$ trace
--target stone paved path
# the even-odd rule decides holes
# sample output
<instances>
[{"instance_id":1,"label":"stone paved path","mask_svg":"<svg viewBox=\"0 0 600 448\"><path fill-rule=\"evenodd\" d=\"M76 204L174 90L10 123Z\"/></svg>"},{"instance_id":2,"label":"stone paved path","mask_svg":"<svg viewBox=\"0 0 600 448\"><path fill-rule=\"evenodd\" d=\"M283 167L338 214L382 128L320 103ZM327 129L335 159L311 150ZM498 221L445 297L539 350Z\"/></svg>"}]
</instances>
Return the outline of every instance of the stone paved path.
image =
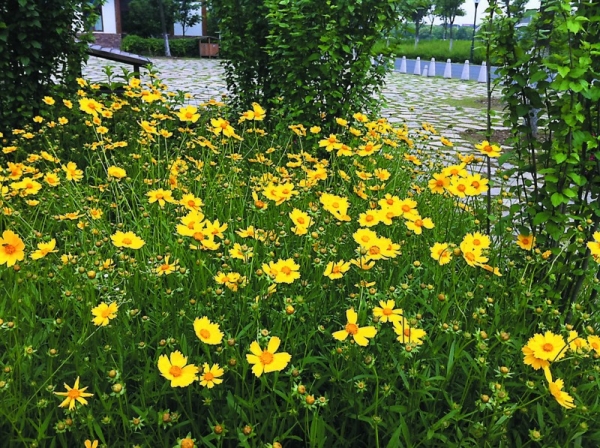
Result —
<instances>
[{"instance_id":1,"label":"stone paved path","mask_svg":"<svg viewBox=\"0 0 600 448\"><path fill-rule=\"evenodd\" d=\"M444 147L435 141L431 143L440 146L440 150L452 155L458 150L471 153L474 149L472 141L468 141L461 133L469 130L480 131L485 130L485 110L482 103L479 107L471 107L486 97L486 86L482 83L462 81L456 79L432 78L394 72L388 75L383 93L387 103L382 114L392 122L397 123L405 122L412 128L419 128L423 122L431 123L442 135L454 143L454 148ZM202 102L212 98L219 98L227 92L219 59L176 59L154 58L153 61L160 77L170 90L182 90L193 94L195 101ZM94 81L106 81L106 76L103 72L103 67L107 65L113 66L116 75L122 74L121 67L131 70L130 66L91 57L83 72L84 78ZM502 129L497 118L494 129Z\"/></svg>"}]
</instances>

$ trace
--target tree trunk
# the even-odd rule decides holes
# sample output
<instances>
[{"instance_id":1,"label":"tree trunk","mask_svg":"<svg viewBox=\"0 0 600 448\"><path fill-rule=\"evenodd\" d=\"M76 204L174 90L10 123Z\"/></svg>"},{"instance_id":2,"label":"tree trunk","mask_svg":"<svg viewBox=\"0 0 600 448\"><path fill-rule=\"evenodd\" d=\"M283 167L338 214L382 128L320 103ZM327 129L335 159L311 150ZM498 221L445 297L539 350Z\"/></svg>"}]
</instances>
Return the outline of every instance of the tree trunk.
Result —
<instances>
[{"instance_id":1,"label":"tree trunk","mask_svg":"<svg viewBox=\"0 0 600 448\"><path fill-rule=\"evenodd\" d=\"M451 22L450 20L450 41L449 50L452 51L453 45L453 26L454 18Z\"/></svg>"},{"instance_id":2,"label":"tree trunk","mask_svg":"<svg viewBox=\"0 0 600 448\"><path fill-rule=\"evenodd\" d=\"M158 0L159 10L160 14L161 26L164 38L165 44L165 56L170 57L171 57L171 54L169 44L168 35L166 27L166 23L165 18L163 1L162 0Z\"/></svg>"},{"instance_id":3,"label":"tree trunk","mask_svg":"<svg viewBox=\"0 0 600 448\"><path fill-rule=\"evenodd\" d=\"M421 27L420 21L415 21L415 48L418 46L419 40L420 27Z\"/></svg>"}]
</instances>

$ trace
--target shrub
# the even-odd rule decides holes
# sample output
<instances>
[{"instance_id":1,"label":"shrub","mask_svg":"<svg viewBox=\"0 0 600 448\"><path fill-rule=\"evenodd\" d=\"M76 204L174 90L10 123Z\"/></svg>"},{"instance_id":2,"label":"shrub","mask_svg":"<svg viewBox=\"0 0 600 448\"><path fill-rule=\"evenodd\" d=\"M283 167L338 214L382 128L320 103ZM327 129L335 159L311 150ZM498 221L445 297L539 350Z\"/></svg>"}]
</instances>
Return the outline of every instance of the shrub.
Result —
<instances>
[{"instance_id":1,"label":"shrub","mask_svg":"<svg viewBox=\"0 0 600 448\"><path fill-rule=\"evenodd\" d=\"M471 41L454 41L452 50L449 49L449 41L437 40L430 41L420 41L417 47L415 48L414 42L399 43L386 46L382 44L379 50L384 54L392 54L398 57L406 56L409 59L415 59L419 57L423 60L429 60L434 57L438 61L445 61L449 59L456 63L464 63L467 59L473 64L480 64L486 60L485 49L481 46L480 42L476 41L475 48L474 57L471 62L470 57Z\"/></svg>"},{"instance_id":2,"label":"shrub","mask_svg":"<svg viewBox=\"0 0 600 448\"><path fill-rule=\"evenodd\" d=\"M150 56L165 56L164 41L162 38L144 38L133 35L129 35L122 39L121 48L122 50L138 54ZM178 38L176 39L170 39L169 43L172 56L177 57L199 57L199 38Z\"/></svg>"}]
</instances>

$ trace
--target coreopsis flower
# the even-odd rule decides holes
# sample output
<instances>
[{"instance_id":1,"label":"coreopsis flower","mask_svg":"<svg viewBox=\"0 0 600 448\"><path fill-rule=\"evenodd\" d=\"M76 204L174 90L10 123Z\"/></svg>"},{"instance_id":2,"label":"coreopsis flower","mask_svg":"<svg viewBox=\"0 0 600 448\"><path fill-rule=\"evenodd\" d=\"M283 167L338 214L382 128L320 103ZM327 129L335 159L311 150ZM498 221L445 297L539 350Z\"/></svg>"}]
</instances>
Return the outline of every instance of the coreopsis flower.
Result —
<instances>
[{"instance_id":1,"label":"coreopsis flower","mask_svg":"<svg viewBox=\"0 0 600 448\"><path fill-rule=\"evenodd\" d=\"M350 264L354 265L363 270L368 270L372 269L375 265L375 261L372 260L368 257L358 257L358 258L350 260Z\"/></svg>"},{"instance_id":2,"label":"coreopsis flower","mask_svg":"<svg viewBox=\"0 0 600 448\"><path fill-rule=\"evenodd\" d=\"M377 332L376 328L372 326L360 327L357 323L358 314L351 308L346 311L347 323L344 328L344 329L333 333L332 335L336 340L341 341L345 340L350 335L356 343L361 346L367 346L369 342L369 339L375 337Z\"/></svg>"},{"instance_id":3,"label":"coreopsis flower","mask_svg":"<svg viewBox=\"0 0 600 448\"><path fill-rule=\"evenodd\" d=\"M311 133L316 134L320 133L321 131L321 127L317 126L313 126L309 129Z\"/></svg>"},{"instance_id":4,"label":"coreopsis flower","mask_svg":"<svg viewBox=\"0 0 600 448\"><path fill-rule=\"evenodd\" d=\"M466 245L474 247L480 249L489 249L491 242L489 236L482 234L479 231L474 233L467 233L463 239L463 241Z\"/></svg>"},{"instance_id":5,"label":"coreopsis flower","mask_svg":"<svg viewBox=\"0 0 600 448\"><path fill-rule=\"evenodd\" d=\"M193 364L187 364L187 358L180 351L175 351L170 354L170 358L165 355L160 355L158 362L158 368L162 376L171 382L171 387L185 387L197 380L198 367Z\"/></svg>"},{"instance_id":6,"label":"coreopsis flower","mask_svg":"<svg viewBox=\"0 0 600 448\"><path fill-rule=\"evenodd\" d=\"M235 137L235 132L234 128L230 125L229 121L225 120L222 118L212 118L211 123L212 129L209 129L216 135L224 134L224 136L231 137Z\"/></svg>"},{"instance_id":7,"label":"coreopsis flower","mask_svg":"<svg viewBox=\"0 0 600 448\"><path fill-rule=\"evenodd\" d=\"M61 184L60 183L60 179L57 174L53 173L46 173L44 177L44 181L50 186L52 187L56 187Z\"/></svg>"},{"instance_id":8,"label":"coreopsis flower","mask_svg":"<svg viewBox=\"0 0 600 448\"><path fill-rule=\"evenodd\" d=\"M340 142L335 134L329 134L331 135L327 138L323 139L319 141L319 147L323 147L326 151L330 152L333 150L337 150L341 148L342 147L342 143ZM313 132L313 128L311 128L311 132Z\"/></svg>"},{"instance_id":9,"label":"coreopsis flower","mask_svg":"<svg viewBox=\"0 0 600 448\"><path fill-rule=\"evenodd\" d=\"M145 241L136 235L134 232L130 231L126 232L118 231L114 234L110 236L113 243L116 247L124 247L132 249L139 249L145 245Z\"/></svg>"},{"instance_id":10,"label":"coreopsis flower","mask_svg":"<svg viewBox=\"0 0 600 448\"><path fill-rule=\"evenodd\" d=\"M434 228L434 224L431 218L422 218L418 215L410 215L405 222L406 227L413 232L418 235L422 235L422 228L429 229Z\"/></svg>"},{"instance_id":11,"label":"coreopsis flower","mask_svg":"<svg viewBox=\"0 0 600 448\"><path fill-rule=\"evenodd\" d=\"M470 267L477 267L482 265L488 262L489 258L485 256L482 250L476 247L465 244L463 241L460 246L461 251L464 259Z\"/></svg>"},{"instance_id":12,"label":"coreopsis flower","mask_svg":"<svg viewBox=\"0 0 600 448\"><path fill-rule=\"evenodd\" d=\"M290 218L296 226L291 229L296 235L304 235L308 232L308 228L313 224L313 220L307 213L295 208L289 214Z\"/></svg>"},{"instance_id":13,"label":"coreopsis flower","mask_svg":"<svg viewBox=\"0 0 600 448\"><path fill-rule=\"evenodd\" d=\"M206 230L211 236L216 237L223 239L225 237L224 236L223 232L228 228L228 224L226 223L221 224L219 220L218 219L212 222L211 222L207 220L206 223Z\"/></svg>"},{"instance_id":14,"label":"coreopsis flower","mask_svg":"<svg viewBox=\"0 0 600 448\"><path fill-rule=\"evenodd\" d=\"M288 183L278 185L274 185L271 183L268 184L263 191L263 193L267 198L276 202L276 205L280 205L284 202L289 200L293 196L297 195L299 193L293 189L295 188L294 184L288 182Z\"/></svg>"},{"instance_id":15,"label":"coreopsis flower","mask_svg":"<svg viewBox=\"0 0 600 448\"><path fill-rule=\"evenodd\" d=\"M257 341L253 341L250 346L250 353L245 356L249 364L253 365L252 371L258 378L264 373L268 373L282 370L287 366L291 359L291 355L289 353L285 352L276 353L279 347L281 342L280 338L273 336L269 341L266 349L263 351Z\"/></svg>"},{"instance_id":16,"label":"coreopsis flower","mask_svg":"<svg viewBox=\"0 0 600 448\"><path fill-rule=\"evenodd\" d=\"M199 198L195 197L193 194L189 193L188 194L184 194L181 200L179 201L180 205L184 206L186 209L190 210L199 211L202 206L204 206L204 205L203 201Z\"/></svg>"},{"instance_id":17,"label":"coreopsis flower","mask_svg":"<svg viewBox=\"0 0 600 448\"><path fill-rule=\"evenodd\" d=\"M171 256L167 255L162 262L155 269L155 273L159 276L165 275L165 276L170 274L174 272L177 268L178 260L175 260L175 261L171 263L170 261L170 257Z\"/></svg>"},{"instance_id":18,"label":"coreopsis flower","mask_svg":"<svg viewBox=\"0 0 600 448\"><path fill-rule=\"evenodd\" d=\"M382 210L367 210L366 212L359 214L358 222L360 226L365 227L371 227L376 225L381 222Z\"/></svg>"},{"instance_id":19,"label":"coreopsis flower","mask_svg":"<svg viewBox=\"0 0 600 448\"><path fill-rule=\"evenodd\" d=\"M12 183L11 186L14 190L19 191L23 197L37 194L42 188L42 184L41 184L30 177L25 177L19 182Z\"/></svg>"},{"instance_id":20,"label":"coreopsis flower","mask_svg":"<svg viewBox=\"0 0 600 448\"><path fill-rule=\"evenodd\" d=\"M220 324L212 323L205 315L204 317L195 319L193 324L194 330L198 338L203 342L210 345L216 345L221 343L224 334L220 331Z\"/></svg>"},{"instance_id":21,"label":"coreopsis flower","mask_svg":"<svg viewBox=\"0 0 600 448\"><path fill-rule=\"evenodd\" d=\"M446 187L446 190L453 195L457 197L462 198L466 197L472 190L471 189L470 183L466 177L458 177L456 176L451 178L450 185Z\"/></svg>"},{"instance_id":22,"label":"coreopsis flower","mask_svg":"<svg viewBox=\"0 0 600 448\"><path fill-rule=\"evenodd\" d=\"M388 322L392 322L399 321L403 316L403 310L395 308L395 301L391 300L383 301L383 300L379 302L380 307L374 307L373 312L373 316L378 317L380 322L384 323Z\"/></svg>"},{"instance_id":23,"label":"coreopsis flower","mask_svg":"<svg viewBox=\"0 0 600 448\"><path fill-rule=\"evenodd\" d=\"M465 177L466 182L469 183L469 187L466 193L467 195L474 196L479 195L488 191L488 183L489 183L488 179L482 178L480 174L476 174Z\"/></svg>"},{"instance_id":24,"label":"coreopsis flower","mask_svg":"<svg viewBox=\"0 0 600 448\"><path fill-rule=\"evenodd\" d=\"M524 250L526 250L530 251L534 247L536 238L531 235L527 235L519 234L517 238L517 245Z\"/></svg>"},{"instance_id":25,"label":"coreopsis flower","mask_svg":"<svg viewBox=\"0 0 600 448\"><path fill-rule=\"evenodd\" d=\"M595 260L599 263L600 263L600 232L595 232L593 235L593 241L587 242L587 246L589 249L591 254Z\"/></svg>"},{"instance_id":26,"label":"coreopsis flower","mask_svg":"<svg viewBox=\"0 0 600 448\"><path fill-rule=\"evenodd\" d=\"M67 180L74 181L80 181L83 177L83 172L80 168L79 170L77 166L74 162L68 162L67 165L62 165L62 168L66 175Z\"/></svg>"},{"instance_id":27,"label":"coreopsis flower","mask_svg":"<svg viewBox=\"0 0 600 448\"><path fill-rule=\"evenodd\" d=\"M580 353L584 350L587 350L589 347L587 341L579 336L577 331L569 331L568 343L571 351Z\"/></svg>"},{"instance_id":28,"label":"coreopsis flower","mask_svg":"<svg viewBox=\"0 0 600 448\"><path fill-rule=\"evenodd\" d=\"M197 113L198 109L197 107L190 105L178 109L177 116L181 121L195 123L200 117L200 113Z\"/></svg>"},{"instance_id":29,"label":"coreopsis flower","mask_svg":"<svg viewBox=\"0 0 600 448\"><path fill-rule=\"evenodd\" d=\"M574 403L574 398L567 393L563 391L564 383L562 379L558 379L555 381L553 381L551 372L549 367L545 367L544 371L547 382L548 380L549 389L551 393L558 403L563 407L567 409L572 409L576 407Z\"/></svg>"},{"instance_id":30,"label":"coreopsis flower","mask_svg":"<svg viewBox=\"0 0 600 448\"><path fill-rule=\"evenodd\" d=\"M342 278L344 273L346 273L350 268L351 262L346 262L343 260L341 260L337 262L329 262L326 267L325 271L323 275L333 280Z\"/></svg>"},{"instance_id":31,"label":"coreopsis flower","mask_svg":"<svg viewBox=\"0 0 600 448\"><path fill-rule=\"evenodd\" d=\"M42 100L44 103L51 106L55 104L55 100L51 97L49 96L45 96Z\"/></svg>"},{"instance_id":32,"label":"coreopsis flower","mask_svg":"<svg viewBox=\"0 0 600 448\"><path fill-rule=\"evenodd\" d=\"M549 361L545 359L541 359L536 357L533 350L528 346L530 345L526 345L522 347L522 352L524 355L524 361L523 359L524 364L531 366L533 369L538 370L549 366Z\"/></svg>"},{"instance_id":33,"label":"coreopsis flower","mask_svg":"<svg viewBox=\"0 0 600 448\"><path fill-rule=\"evenodd\" d=\"M37 244L37 250L30 254L30 256L33 260L37 260L43 258L50 253L56 253L55 247L56 245L56 241L53 237L49 242L42 242Z\"/></svg>"},{"instance_id":34,"label":"coreopsis flower","mask_svg":"<svg viewBox=\"0 0 600 448\"><path fill-rule=\"evenodd\" d=\"M235 272L231 272L226 274L220 271L214 276L214 280L219 284L225 285L229 289L235 292L239 289L240 286L245 286L246 277L242 277L239 273Z\"/></svg>"},{"instance_id":35,"label":"coreopsis flower","mask_svg":"<svg viewBox=\"0 0 600 448\"><path fill-rule=\"evenodd\" d=\"M532 350L534 356L539 359L552 362L563 358L566 354L567 345L562 336L555 334L550 331L546 331L545 334L536 334L527 342L527 347Z\"/></svg>"},{"instance_id":36,"label":"coreopsis flower","mask_svg":"<svg viewBox=\"0 0 600 448\"><path fill-rule=\"evenodd\" d=\"M172 192L169 190L160 189L156 189L148 192L145 194L149 197L148 202L151 203L157 202L162 209L167 202L171 203L175 203L179 202L172 197Z\"/></svg>"},{"instance_id":37,"label":"coreopsis flower","mask_svg":"<svg viewBox=\"0 0 600 448\"><path fill-rule=\"evenodd\" d=\"M242 238L255 238L256 234L256 230L255 230L254 226L249 226L248 228L244 229L240 229L236 231L236 234L240 236Z\"/></svg>"},{"instance_id":38,"label":"coreopsis flower","mask_svg":"<svg viewBox=\"0 0 600 448\"><path fill-rule=\"evenodd\" d=\"M157 134L157 128L151 123L145 120L143 120L139 123L143 130L148 134Z\"/></svg>"},{"instance_id":39,"label":"coreopsis flower","mask_svg":"<svg viewBox=\"0 0 600 448\"><path fill-rule=\"evenodd\" d=\"M92 322L97 326L106 326L109 324L110 320L116 318L116 314L119 308L117 303L113 302L109 304L102 302L96 307L91 310L93 317Z\"/></svg>"},{"instance_id":40,"label":"coreopsis flower","mask_svg":"<svg viewBox=\"0 0 600 448\"><path fill-rule=\"evenodd\" d=\"M467 177L468 175L466 168L465 170L466 164L467 163L462 163L458 165L452 165L447 167L442 170L442 175L446 177Z\"/></svg>"},{"instance_id":41,"label":"coreopsis flower","mask_svg":"<svg viewBox=\"0 0 600 448\"><path fill-rule=\"evenodd\" d=\"M109 178L121 179L126 177L127 175L126 170L122 168L115 166L109 166L107 170L107 174Z\"/></svg>"},{"instance_id":42,"label":"coreopsis flower","mask_svg":"<svg viewBox=\"0 0 600 448\"><path fill-rule=\"evenodd\" d=\"M90 439L84 441L84 448L98 448L99 442L98 440L94 440L93 443Z\"/></svg>"},{"instance_id":43,"label":"coreopsis flower","mask_svg":"<svg viewBox=\"0 0 600 448\"><path fill-rule=\"evenodd\" d=\"M484 154L491 158L496 158L500 156L500 151L501 151L500 147L496 145L492 145L491 143L487 141L483 141L482 143L475 145L475 148L479 150Z\"/></svg>"},{"instance_id":44,"label":"coreopsis flower","mask_svg":"<svg viewBox=\"0 0 600 448\"><path fill-rule=\"evenodd\" d=\"M422 163L420 159L416 156L411 154L406 154L405 152L404 157L404 159L418 166L422 165Z\"/></svg>"},{"instance_id":45,"label":"coreopsis flower","mask_svg":"<svg viewBox=\"0 0 600 448\"><path fill-rule=\"evenodd\" d=\"M229 251L229 256L234 259L239 259L245 261L243 262L248 262L249 259L253 257L253 253L252 248L250 248L245 245L243 246L238 243L234 243L234 245Z\"/></svg>"},{"instance_id":46,"label":"coreopsis flower","mask_svg":"<svg viewBox=\"0 0 600 448\"><path fill-rule=\"evenodd\" d=\"M591 349L595 350L597 354L600 354L600 337L598 336L593 335L589 335L587 339L587 341Z\"/></svg>"},{"instance_id":47,"label":"coreopsis flower","mask_svg":"<svg viewBox=\"0 0 600 448\"><path fill-rule=\"evenodd\" d=\"M320 201L324 209L332 214L337 219L343 221L350 221L351 219L347 212L349 207L349 203L347 198L342 197L334 195L327 193L323 193L320 197Z\"/></svg>"},{"instance_id":48,"label":"coreopsis flower","mask_svg":"<svg viewBox=\"0 0 600 448\"><path fill-rule=\"evenodd\" d=\"M65 392L54 392L54 394L58 396L62 396L66 397L64 401L59 404L59 407L69 407L69 411L74 410L77 402L83 405L89 404L85 398L94 396L93 394L85 392L88 387L79 388L79 382L80 378L78 376L72 388L65 383L64 382L64 387L68 390Z\"/></svg>"},{"instance_id":49,"label":"coreopsis flower","mask_svg":"<svg viewBox=\"0 0 600 448\"><path fill-rule=\"evenodd\" d=\"M102 209L92 208L89 210L89 214L92 219L95 220L101 219L101 218L103 215Z\"/></svg>"},{"instance_id":50,"label":"coreopsis flower","mask_svg":"<svg viewBox=\"0 0 600 448\"><path fill-rule=\"evenodd\" d=\"M401 212L399 216L405 218L403 219L408 219L413 216L418 216L419 214L417 209L417 205L418 205L416 201L412 199L405 199L400 201L397 205L397 210Z\"/></svg>"},{"instance_id":51,"label":"coreopsis flower","mask_svg":"<svg viewBox=\"0 0 600 448\"><path fill-rule=\"evenodd\" d=\"M22 261L25 256L24 250L25 248L25 244L17 234L10 230L5 230L0 239L0 265L5 264L9 267L15 265L17 261Z\"/></svg>"},{"instance_id":52,"label":"coreopsis flower","mask_svg":"<svg viewBox=\"0 0 600 448\"><path fill-rule=\"evenodd\" d=\"M391 173L386 169L379 168L375 169L373 173L375 177L379 180L383 182L388 180L391 177Z\"/></svg>"},{"instance_id":53,"label":"coreopsis flower","mask_svg":"<svg viewBox=\"0 0 600 448\"><path fill-rule=\"evenodd\" d=\"M358 146L358 149L357 154L362 157L369 156L374 154L381 149L382 145L380 144L376 144L373 142L369 141L362 145Z\"/></svg>"},{"instance_id":54,"label":"coreopsis flower","mask_svg":"<svg viewBox=\"0 0 600 448\"><path fill-rule=\"evenodd\" d=\"M353 233L353 238L357 244L364 248L369 248L374 242L378 240L378 235L373 230L363 228L359 228Z\"/></svg>"},{"instance_id":55,"label":"coreopsis flower","mask_svg":"<svg viewBox=\"0 0 600 448\"><path fill-rule=\"evenodd\" d=\"M210 389L217 385L222 383L223 381L220 377L224 375L224 370L218 366L220 364L215 364L211 367L208 363L204 363L202 369L200 373L199 381L201 385Z\"/></svg>"},{"instance_id":56,"label":"coreopsis flower","mask_svg":"<svg viewBox=\"0 0 600 448\"><path fill-rule=\"evenodd\" d=\"M442 136L440 139L441 142L444 146L453 147L453 143L449 140L446 138Z\"/></svg>"},{"instance_id":57,"label":"coreopsis flower","mask_svg":"<svg viewBox=\"0 0 600 448\"><path fill-rule=\"evenodd\" d=\"M79 106L80 110L97 118L98 113L102 111L103 105L93 99L89 98L83 98L79 100Z\"/></svg>"},{"instance_id":58,"label":"coreopsis flower","mask_svg":"<svg viewBox=\"0 0 600 448\"><path fill-rule=\"evenodd\" d=\"M452 258L452 251L449 247L449 243L438 243L436 242L433 247L430 248L431 257L439 263L440 265L444 265L450 262Z\"/></svg>"},{"instance_id":59,"label":"coreopsis flower","mask_svg":"<svg viewBox=\"0 0 600 448\"><path fill-rule=\"evenodd\" d=\"M401 319L393 322L395 332L398 336L397 340L402 343L407 344L411 344L422 345L423 341L421 340L426 336L426 332L423 329L413 328L409 325L408 321L403 316Z\"/></svg>"},{"instance_id":60,"label":"coreopsis flower","mask_svg":"<svg viewBox=\"0 0 600 448\"><path fill-rule=\"evenodd\" d=\"M295 280L300 278L300 274L299 270L300 266L294 262L293 258L289 258L284 260L281 259L271 266L268 266L266 270L263 264L263 270L268 273L270 272L272 276L275 283L285 283L290 284L294 282Z\"/></svg>"}]
</instances>

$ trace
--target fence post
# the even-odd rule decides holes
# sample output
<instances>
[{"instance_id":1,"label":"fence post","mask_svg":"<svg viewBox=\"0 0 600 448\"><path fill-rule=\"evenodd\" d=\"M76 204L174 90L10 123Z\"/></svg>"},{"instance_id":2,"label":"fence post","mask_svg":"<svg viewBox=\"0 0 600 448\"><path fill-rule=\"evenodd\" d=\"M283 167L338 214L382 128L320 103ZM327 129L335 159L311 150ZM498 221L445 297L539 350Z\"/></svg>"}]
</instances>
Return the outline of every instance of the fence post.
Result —
<instances>
[{"instance_id":1,"label":"fence post","mask_svg":"<svg viewBox=\"0 0 600 448\"><path fill-rule=\"evenodd\" d=\"M469 62L467 59L464 64L462 73L461 78L461 80L470 80L470 73Z\"/></svg>"}]
</instances>

